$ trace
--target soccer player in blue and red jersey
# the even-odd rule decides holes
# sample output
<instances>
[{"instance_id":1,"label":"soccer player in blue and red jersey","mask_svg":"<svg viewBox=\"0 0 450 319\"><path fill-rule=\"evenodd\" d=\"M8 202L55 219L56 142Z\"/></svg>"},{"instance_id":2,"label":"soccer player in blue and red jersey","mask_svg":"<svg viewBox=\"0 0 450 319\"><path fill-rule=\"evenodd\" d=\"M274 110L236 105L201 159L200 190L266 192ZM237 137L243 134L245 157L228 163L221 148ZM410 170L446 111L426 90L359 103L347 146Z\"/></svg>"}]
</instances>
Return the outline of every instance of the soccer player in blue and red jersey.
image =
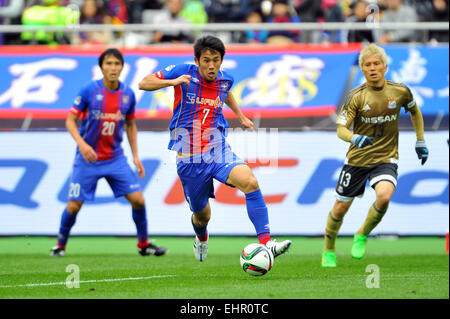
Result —
<instances>
[{"instance_id":1,"label":"soccer player in blue and red jersey","mask_svg":"<svg viewBox=\"0 0 450 319\"><path fill-rule=\"evenodd\" d=\"M195 64L182 64L168 67L144 78L138 85L141 90L151 91L170 86L174 86L174 106L173 115L170 125L170 140L168 148L177 152L177 172L182 183L185 196L192 212L191 220L196 235L194 241L194 255L200 261L204 261L207 255L209 238L207 227L211 214L209 198L214 198L213 179L240 189L245 195L248 215L255 228L259 242L270 248L275 257L287 251L291 245L291 241L276 242L271 240L267 206L260 190L257 180L246 163L233 153L225 138L228 126L222 112L223 105L227 104L238 117L241 124L244 128L254 129L253 123L241 112L230 90L233 84L233 77L220 69L225 53L225 47L221 40L212 36L205 36L198 39L194 45Z\"/></svg>"},{"instance_id":2,"label":"soccer player in blue and red jersey","mask_svg":"<svg viewBox=\"0 0 450 319\"><path fill-rule=\"evenodd\" d=\"M98 180L104 177L107 181L116 197L125 196L132 206L132 217L137 229L138 251L141 255L152 255L160 256L165 254L167 248L155 246L148 241L147 223L145 202L138 179L128 164L121 145L124 129L127 135L133 156L134 163L141 179L145 174L145 169L138 157L137 136L137 127L134 120L135 114L135 95L131 89L118 80L124 64L123 57L119 50L112 48L105 51L99 56L99 65L103 74L103 79L91 82L81 89L69 113L66 122L67 129L77 144L77 149L71 178L68 203L62 214L57 245L52 248L51 256L64 256L70 231L76 221L76 217L85 200L93 200ZM81 118L81 125L79 131L77 125L77 118Z\"/></svg>"}]
</instances>

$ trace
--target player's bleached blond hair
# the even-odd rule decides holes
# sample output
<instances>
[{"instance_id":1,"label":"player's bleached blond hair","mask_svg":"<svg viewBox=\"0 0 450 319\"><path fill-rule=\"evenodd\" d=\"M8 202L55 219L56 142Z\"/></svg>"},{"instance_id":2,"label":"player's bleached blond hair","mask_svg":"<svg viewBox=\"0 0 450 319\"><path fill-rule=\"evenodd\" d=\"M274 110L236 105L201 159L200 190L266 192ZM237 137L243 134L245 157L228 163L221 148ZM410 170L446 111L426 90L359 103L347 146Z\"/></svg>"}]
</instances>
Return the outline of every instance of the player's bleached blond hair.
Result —
<instances>
[{"instance_id":1,"label":"player's bleached blond hair","mask_svg":"<svg viewBox=\"0 0 450 319\"><path fill-rule=\"evenodd\" d=\"M367 56L374 55L379 55L384 65L387 66L387 58L385 50L381 47L380 47L375 44L370 44L361 50L359 57L359 65L362 70L362 68L364 60Z\"/></svg>"}]
</instances>

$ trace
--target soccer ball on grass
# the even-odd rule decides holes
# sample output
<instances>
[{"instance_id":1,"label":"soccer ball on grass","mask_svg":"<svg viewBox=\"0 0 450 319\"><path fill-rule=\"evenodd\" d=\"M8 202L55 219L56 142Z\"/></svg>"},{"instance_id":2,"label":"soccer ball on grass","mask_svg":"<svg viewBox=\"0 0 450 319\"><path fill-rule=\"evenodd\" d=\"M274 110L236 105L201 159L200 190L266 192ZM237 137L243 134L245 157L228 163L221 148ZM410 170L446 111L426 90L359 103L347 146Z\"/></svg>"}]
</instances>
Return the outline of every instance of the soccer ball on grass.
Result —
<instances>
[{"instance_id":1,"label":"soccer ball on grass","mask_svg":"<svg viewBox=\"0 0 450 319\"><path fill-rule=\"evenodd\" d=\"M260 276L265 274L272 268L274 260L274 256L269 248L262 244L253 243L246 246L243 250L240 256L240 261L242 269L247 273L254 276Z\"/></svg>"}]
</instances>

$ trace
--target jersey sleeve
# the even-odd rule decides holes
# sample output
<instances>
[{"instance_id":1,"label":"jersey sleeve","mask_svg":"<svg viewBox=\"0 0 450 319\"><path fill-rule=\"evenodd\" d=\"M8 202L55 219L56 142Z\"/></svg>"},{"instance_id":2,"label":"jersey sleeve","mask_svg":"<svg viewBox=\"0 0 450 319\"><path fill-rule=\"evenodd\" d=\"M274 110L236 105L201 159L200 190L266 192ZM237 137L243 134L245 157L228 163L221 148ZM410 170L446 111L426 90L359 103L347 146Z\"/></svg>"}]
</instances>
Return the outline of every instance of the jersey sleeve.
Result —
<instances>
[{"instance_id":1,"label":"jersey sleeve","mask_svg":"<svg viewBox=\"0 0 450 319\"><path fill-rule=\"evenodd\" d=\"M89 103L88 96L88 86L85 86L85 87L81 89L76 97L70 110L70 114L71 113L79 117L81 117L88 107Z\"/></svg>"},{"instance_id":2,"label":"jersey sleeve","mask_svg":"<svg viewBox=\"0 0 450 319\"><path fill-rule=\"evenodd\" d=\"M405 91L406 89L405 96L405 102L403 103L403 107L404 107L406 112L409 112L416 104L416 102L412 93L410 89L405 85L404 84Z\"/></svg>"},{"instance_id":3,"label":"jersey sleeve","mask_svg":"<svg viewBox=\"0 0 450 319\"><path fill-rule=\"evenodd\" d=\"M234 77L230 75L228 75L229 77L229 82L228 91L231 91L231 89L234 83Z\"/></svg>"},{"instance_id":4,"label":"jersey sleeve","mask_svg":"<svg viewBox=\"0 0 450 319\"><path fill-rule=\"evenodd\" d=\"M349 96L348 96L346 101L342 107L336 122L337 125L342 125L348 128L350 127L356 117L358 112L357 97L356 95L351 92L350 92Z\"/></svg>"},{"instance_id":5,"label":"jersey sleeve","mask_svg":"<svg viewBox=\"0 0 450 319\"><path fill-rule=\"evenodd\" d=\"M135 118L136 99L134 92L131 90L129 90L129 92L130 106L128 111L126 114L126 120L134 120Z\"/></svg>"},{"instance_id":6,"label":"jersey sleeve","mask_svg":"<svg viewBox=\"0 0 450 319\"><path fill-rule=\"evenodd\" d=\"M218 78L218 79L222 81L225 80L225 86L222 85L222 89L225 89L228 95L228 92L231 92L231 89L234 83L234 77L226 72L221 70L219 73Z\"/></svg>"},{"instance_id":7,"label":"jersey sleeve","mask_svg":"<svg viewBox=\"0 0 450 319\"><path fill-rule=\"evenodd\" d=\"M189 64L181 64L177 65L171 65L159 71L154 73L154 75L160 79L175 79L184 74L189 74L189 70L190 68Z\"/></svg>"}]
</instances>

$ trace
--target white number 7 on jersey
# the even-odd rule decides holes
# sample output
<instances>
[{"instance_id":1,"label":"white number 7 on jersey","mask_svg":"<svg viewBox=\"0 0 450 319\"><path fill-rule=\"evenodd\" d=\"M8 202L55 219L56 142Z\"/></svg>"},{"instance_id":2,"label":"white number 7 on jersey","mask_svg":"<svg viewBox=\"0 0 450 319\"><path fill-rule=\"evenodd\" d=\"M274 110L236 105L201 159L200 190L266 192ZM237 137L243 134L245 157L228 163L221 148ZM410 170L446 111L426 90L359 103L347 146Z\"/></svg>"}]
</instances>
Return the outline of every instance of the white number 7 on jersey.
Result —
<instances>
[{"instance_id":1,"label":"white number 7 on jersey","mask_svg":"<svg viewBox=\"0 0 450 319\"><path fill-rule=\"evenodd\" d=\"M203 108L203 113L206 113L202 121L202 124L204 124L207 117L209 113L210 109L206 108L204 110Z\"/></svg>"}]
</instances>

